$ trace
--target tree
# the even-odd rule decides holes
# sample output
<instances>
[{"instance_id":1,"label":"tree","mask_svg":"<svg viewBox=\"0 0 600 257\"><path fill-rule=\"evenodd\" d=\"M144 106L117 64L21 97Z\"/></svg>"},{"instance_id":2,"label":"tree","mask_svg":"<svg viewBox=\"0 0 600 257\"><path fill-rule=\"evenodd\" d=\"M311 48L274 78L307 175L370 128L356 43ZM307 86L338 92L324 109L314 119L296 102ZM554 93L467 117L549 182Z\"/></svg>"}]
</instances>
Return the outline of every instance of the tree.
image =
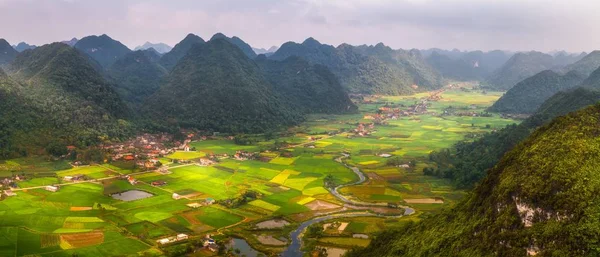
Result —
<instances>
[{"instance_id":1,"label":"tree","mask_svg":"<svg viewBox=\"0 0 600 257\"><path fill-rule=\"evenodd\" d=\"M65 144L61 143L62 142L52 141L46 148L46 152L56 157L59 157L67 154L68 152L68 150Z\"/></svg>"}]
</instances>

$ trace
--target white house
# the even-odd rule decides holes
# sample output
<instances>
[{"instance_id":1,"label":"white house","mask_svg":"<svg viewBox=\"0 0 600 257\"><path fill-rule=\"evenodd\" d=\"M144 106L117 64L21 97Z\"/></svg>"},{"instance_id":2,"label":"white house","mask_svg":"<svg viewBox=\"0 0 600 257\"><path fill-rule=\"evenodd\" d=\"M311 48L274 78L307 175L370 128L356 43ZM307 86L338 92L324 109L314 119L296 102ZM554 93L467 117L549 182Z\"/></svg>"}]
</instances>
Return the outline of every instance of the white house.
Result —
<instances>
[{"instance_id":1,"label":"white house","mask_svg":"<svg viewBox=\"0 0 600 257\"><path fill-rule=\"evenodd\" d=\"M58 186L54 186L48 185L50 186L46 186L45 189L46 190L52 192L56 192L60 189L59 188Z\"/></svg>"},{"instance_id":2,"label":"white house","mask_svg":"<svg viewBox=\"0 0 600 257\"><path fill-rule=\"evenodd\" d=\"M173 193L172 196L173 199L178 200L182 198L179 194L175 193Z\"/></svg>"}]
</instances>

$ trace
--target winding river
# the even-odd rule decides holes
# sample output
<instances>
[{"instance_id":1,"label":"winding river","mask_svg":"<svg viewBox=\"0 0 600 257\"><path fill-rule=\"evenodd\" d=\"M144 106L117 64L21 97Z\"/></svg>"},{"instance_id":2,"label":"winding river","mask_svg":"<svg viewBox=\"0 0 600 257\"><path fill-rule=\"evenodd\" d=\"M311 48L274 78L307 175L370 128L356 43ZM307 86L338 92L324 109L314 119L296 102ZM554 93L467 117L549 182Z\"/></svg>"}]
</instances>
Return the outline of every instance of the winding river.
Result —
<instances>
[{"instance_id":1,"label":"winding river","mask_svg":"<svg viewBox=\"0 0 600 257\"><path fill-rule=\"evenodd\" d=\"M369 212L358 212L346 213L332 214L324 216L316 217L310 220L301 223L299 227L291 233L291 243L285 251L280 255L286 257L303 257L303 252L301 251L302 245L302 234L308 226L327 220L348 217L357 217L372 216L392 218L398 218L405 215L411 215L415 212L412 208L404 206L399 207L404 209L404 215L391 216ZM336 161L351 169L359 178L359 180L355 182L341 185L329 190L333 195L341 201L351 205L362 206L387 207L387 203L371 203L359 201L345 197L338 190L344 187L361 184L366 181L366 176L356 167L349 166L341 160L350 156L346 154L342 154L345 155L336 159Z\"/></svg>"}]
</instances>

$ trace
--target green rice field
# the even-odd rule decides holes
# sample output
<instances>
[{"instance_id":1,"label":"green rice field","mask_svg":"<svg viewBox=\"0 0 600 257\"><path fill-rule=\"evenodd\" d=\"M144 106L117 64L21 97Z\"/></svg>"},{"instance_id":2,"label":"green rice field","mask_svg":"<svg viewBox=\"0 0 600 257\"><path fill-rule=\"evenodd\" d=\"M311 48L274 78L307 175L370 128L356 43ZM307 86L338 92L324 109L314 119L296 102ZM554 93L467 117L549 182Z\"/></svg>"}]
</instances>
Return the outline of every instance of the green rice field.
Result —
<instances>
[{"instance_id":1,"label":"green rice field","mask_svg":"<svg viewBox=\"0 0 600 257\"><path fill-rule=\"evenodd\" d=\"M310 115L306 122L289 130L294 132L280 138L260 141L252 145L236 145L233 140L222 138L189 143L196 151L174 153L160 158L163 164L168 166L169 174L155 172L141 173L130 163L116 162L74 168L64 161L50 161L33 157L0 161L0 176L9 176L15 172L24 173L29 177L16 183L22 190L15 190L16 196L7 197L0 201L0 256L143 256L161 256L161 249L156 243L157 239L183 233L199 239L208 233L242 236L255 248L273 253L281 252L283 248L263 245L254 236L253 223L276 218L295 224L318 215L320 211L335 210L344 205L324 188L325 178L331 176L335 184L345 184L358 180L356 174L336 160L344 152L351 156L343 161L358 168L370 178L364 184L345 187L340 191L350 198L377 203L396 203L413 207L418 215L397 219L384 219L375 217L341 219L349 224L343 232L327 235L316 242L320 245L347 248L367 245L370 239L352 238L352 233L372 235L387 228L400 227L404 222L416 221L422 213L434 213L457 202L466 193L455 189L449 181L423 175L422 170L430 165L427 156L430 152L449 147L473 134L486 133L519 121L502 118L492 113L491 117L447 116L437 115L450 106L480 113L500 97L499 93L466 92L459 90L443 92L441 100L430 103L429 113L389 120L387 125L376 125L371 134L366 136L355 136L352 131L360 123L371 123L365 117L375 113L384 103L409 106L428 93L410 96L379 97L372 103L358 105L361 113L346 115ZM193 160L212 154L234 154L238 151L260 152L261 160L238 161L232 158L220 158L216 164L209 166L196 165ZM58 192L45 191L42 186L62 183L62 177L83 174L90 182L63 185ZM151 197L127 202L114 199L109 195L136 189L149 193ZM232 208L219 204L236 198L250 190L260 193L259 199L250 199ZM289 237L287 230L270 229L267 234L277 238ZM216 200L217 204L195 208L189 207L189 203L203 203L208 197ZM119 174L130 174L140 182L133 185L118 177ZM273 150L274 141L301 145ZM161 180L167 184L156 188L150 183ZM407 166L387 165L391 159ZM190 164L179 164L177 160L191 160ZM322 138L313 142L310 136ZM180 195L179 200L173 197L174 192Z\"/></svg>"}]
</instances>

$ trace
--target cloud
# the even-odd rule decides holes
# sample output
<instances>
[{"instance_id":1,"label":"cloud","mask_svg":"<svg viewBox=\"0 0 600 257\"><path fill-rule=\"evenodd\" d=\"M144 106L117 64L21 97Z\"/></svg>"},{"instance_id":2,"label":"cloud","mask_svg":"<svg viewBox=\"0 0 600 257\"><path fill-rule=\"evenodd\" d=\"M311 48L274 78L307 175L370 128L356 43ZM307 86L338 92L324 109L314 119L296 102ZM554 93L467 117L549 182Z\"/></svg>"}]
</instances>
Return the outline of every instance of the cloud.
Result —
<instances>
[{"instance_id":1,"label":"cloud","mask_svg":"<svg viewBox=\"0 0 600 257\"><path fill-rule=\"evenodd\" d=\"M188 33L195 33L206 39L217 32L238 36L256 47L267 47L280 44L290 40L300 42L311 35L322 42L335 45L345 42L353 44L372 44L383 42L395 48L424 48L433 47L471 49L548 50L561 49L576 51L597 49L600 44L600 37L592 33L600 20L594 12L600 8L600 1L573 0L567 1L523 0L300 0L230 0L210 1L180 0L176 1L156 0L0 0L0 22L3 26L0 37L4 37L12 43L23 41L35 44L40 44L93 34L105 33L133 47L146 41L165 42L174 45Z\"/></svg>"}]
</instances>

